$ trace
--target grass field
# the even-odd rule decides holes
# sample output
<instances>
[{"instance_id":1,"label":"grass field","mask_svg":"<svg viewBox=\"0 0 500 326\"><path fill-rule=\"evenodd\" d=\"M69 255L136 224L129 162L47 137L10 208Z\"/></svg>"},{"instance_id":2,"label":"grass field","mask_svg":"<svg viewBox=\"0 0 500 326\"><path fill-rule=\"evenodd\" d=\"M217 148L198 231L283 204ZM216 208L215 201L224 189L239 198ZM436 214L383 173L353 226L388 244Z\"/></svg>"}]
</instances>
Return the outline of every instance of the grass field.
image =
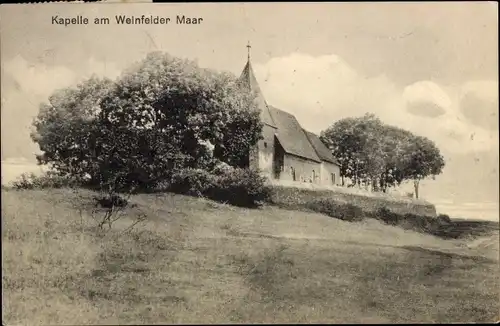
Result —
<instances>
[{"instance_id":1,"label":"grass field","mask_svg":"<svg viewBox=\"0 0 500 326\"><path fill-rule=\"evenodd\" d=\"M89 199L92 193L80 191L78 195L67 190L21 191L2 190L2 318L5 325L28 324L238 323L306 323L491 322L499 319L498 224L467 224L466 228L476 228L482 232L451 241L386 225L374 220L351 223L316 214L266 207L256 210L236 208L201 199L168 194L135 196L132 200L136 205L106 233L97 232L88 213L79 214L73 204ZM131 231L125 232L131 220L141 210L149 219Z\"/></svg>"}]
</instances>

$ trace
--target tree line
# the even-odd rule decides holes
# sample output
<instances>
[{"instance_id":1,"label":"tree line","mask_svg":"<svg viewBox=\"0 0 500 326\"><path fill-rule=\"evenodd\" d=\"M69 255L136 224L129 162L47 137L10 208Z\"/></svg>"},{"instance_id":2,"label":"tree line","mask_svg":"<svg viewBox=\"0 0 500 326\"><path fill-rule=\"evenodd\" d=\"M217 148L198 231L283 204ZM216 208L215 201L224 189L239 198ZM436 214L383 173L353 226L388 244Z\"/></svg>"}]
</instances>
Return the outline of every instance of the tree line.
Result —
<instances>
[{"instance_id":1,"label":"tree line","mask_svg":"<svg viewBox=\"0 0 500 326\"><path fill-rule=\"evenodd\" d=\"M415 135L408 131L397 127L385 124L373 114L367 114L363 116L341 119L322 132L320 138L332 151L340 165L342 184L346 184L346 178L350 180L352 185L369 185L373 190L386 192L388 188L398 186L405 181L413 181L416 199L419 195L419 183L422 179L440 174L445 165L443 157L433 141L425 137Z\"/></svg>"}]
</instances>

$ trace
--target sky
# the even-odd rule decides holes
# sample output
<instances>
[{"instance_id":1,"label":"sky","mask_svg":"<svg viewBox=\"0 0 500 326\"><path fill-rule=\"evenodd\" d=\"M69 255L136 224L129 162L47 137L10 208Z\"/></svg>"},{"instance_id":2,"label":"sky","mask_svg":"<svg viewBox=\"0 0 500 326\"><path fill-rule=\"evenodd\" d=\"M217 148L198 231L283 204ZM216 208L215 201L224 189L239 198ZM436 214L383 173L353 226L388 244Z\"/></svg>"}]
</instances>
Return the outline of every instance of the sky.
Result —
<instances>
[{"instance_id":1,"label":"sky","mask_svg":"<svg viewBox=\"0 0 500 326\"><path fill-rule=\"evenodd\" d=\"M432 139L443 153L447 164L443 172L436 180L423 182L422 194L443 200L480 202L489 201L498 202L498 8L497 2L360 3L232 3L222 4L78 3L2 5L0 9L2 161L18 161L35 162L34 153L39 149L29 138L31 122L38 112L38 107L54 90L75 85L93 74L115 78L131 64L142 59L151 51L164 51L176 56L196 60L200 66L240 74L247 59L247 42L251 43L251 59L261 88L268 103L296 115L304 128L318 133L339 119L371 112L389 124L396 125ZM116 25L113 21L115 15L174 17L180 15L203 18L201 25ZM63 26L50 23L54 14L63 17L110 17L111 25L85 25Z\"/></svg>"}]
</instances>

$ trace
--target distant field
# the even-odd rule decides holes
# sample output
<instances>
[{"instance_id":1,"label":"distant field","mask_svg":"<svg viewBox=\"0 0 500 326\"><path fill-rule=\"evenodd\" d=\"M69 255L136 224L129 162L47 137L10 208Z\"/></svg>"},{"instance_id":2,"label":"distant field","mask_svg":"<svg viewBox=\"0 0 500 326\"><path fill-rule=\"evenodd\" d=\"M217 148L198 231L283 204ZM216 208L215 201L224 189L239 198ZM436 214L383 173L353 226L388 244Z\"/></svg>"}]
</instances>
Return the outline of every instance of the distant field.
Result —
<instances>
[{"instance_id":1,"label":"distant field","mask_svg":"<svg viewBox=\"0 0 500 326\"><path fill-rule=\"evenodd\" d=\"M434 203L438 212L443 213L456 218L463 218L494 221L499 221L500 208L498 202L487 202L465 203L444 202L440 201L436 201L432 203Z\"/></svg>"},{"instance_id":2,"label":"distant field","mask_svg":"<svg viewBox=\"0 0 500 326\"><path fill-rule=\"evenodd\" d=\"M2 191L2 269L3 301L2 318L5 324L45 324L222 323L347 323L445 322L489 322L498 320L499 306L498 224L468 224L482 231L473 238L446 240L385 225L373 220L351 223L316 214L267 207L257 210L235 208L205 200L175 195L140 195L133 198L138 207L127 211L126 218L105 234L96 233L87 211L80 216L73 204L85 202L91 193L81 191L78 196L66 190L34 191ZM148 221L130 233L122 233L139 210L147 215Z\"/></svg>"}]
</instances>

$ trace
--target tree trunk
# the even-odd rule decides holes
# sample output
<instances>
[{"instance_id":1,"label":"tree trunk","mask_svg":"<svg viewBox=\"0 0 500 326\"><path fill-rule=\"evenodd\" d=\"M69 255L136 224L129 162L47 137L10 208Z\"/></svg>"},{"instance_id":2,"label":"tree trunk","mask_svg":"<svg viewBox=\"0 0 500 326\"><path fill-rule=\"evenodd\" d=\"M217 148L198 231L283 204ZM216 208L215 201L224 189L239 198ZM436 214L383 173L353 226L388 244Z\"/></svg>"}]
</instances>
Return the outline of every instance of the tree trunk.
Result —
<instances>
[{"instance_id":1,"label":"tree trunk","mask_svg":"<svg viewBox=\"0 0 500 326\"><path fill-rule=\"evenodd\" d=\"M379 183L378 177L373 177L372 180L372 188L373 192L377 192L379 191L379 187L378 183Z\"/></svg>"},{"instance_id":2,"label":"tree trunk","mask_svg":"<svg viewBox=\"0 0 500 326\"><path fill-rule=\"evenodd\" d=\"M421 180L414 180L414 186L415 194L415 198L418 199L419 197L419 181Z\"/></svg>"},{"instance_id":3,"label":"tree trunk","mask_svg":"<svg viewBox=\"0 0 500 326\"><path fill-rule=\"evenodd\" d=\"M353 184L356 185L357 185L358 175L357 163L356 165L355 163L355 170Z\"/></svg>"}]
</instances>

